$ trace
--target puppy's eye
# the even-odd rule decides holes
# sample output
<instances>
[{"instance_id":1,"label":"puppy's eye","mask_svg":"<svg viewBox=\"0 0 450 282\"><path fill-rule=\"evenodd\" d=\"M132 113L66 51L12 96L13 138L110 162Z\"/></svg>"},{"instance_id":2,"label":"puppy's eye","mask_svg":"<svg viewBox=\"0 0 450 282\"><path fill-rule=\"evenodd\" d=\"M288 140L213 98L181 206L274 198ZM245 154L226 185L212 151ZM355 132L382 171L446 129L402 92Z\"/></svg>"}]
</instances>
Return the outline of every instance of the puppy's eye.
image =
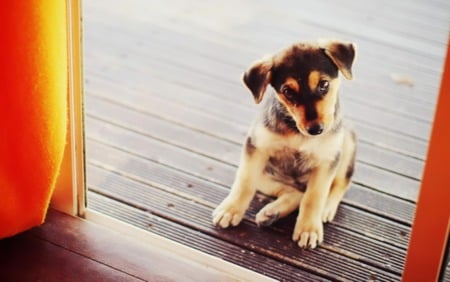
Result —
<instances>
[{"instance_id":1,"label":"puppy's eye","mask_svg":"<svg viewBox=\"0 0 450 282\"><path fill-rule=\"evenodd\" d=\"M320 95L324 95L328 92L329 88L329 81L325 80L320 80L322 81L319 81L318 87L318 91Z\"/></svg>"},{"instance_id":2,"label":"puppy's eye","mask_svg":"<svg viewBox=\"0 0 450 282\"><path fill-rule=\"evenodd\" d=\"M295 94L295 91L289 87L287 86L283 86L282 89L281 89L284 96L289 99L293 98Z\"/></svg>"}]
</instances>

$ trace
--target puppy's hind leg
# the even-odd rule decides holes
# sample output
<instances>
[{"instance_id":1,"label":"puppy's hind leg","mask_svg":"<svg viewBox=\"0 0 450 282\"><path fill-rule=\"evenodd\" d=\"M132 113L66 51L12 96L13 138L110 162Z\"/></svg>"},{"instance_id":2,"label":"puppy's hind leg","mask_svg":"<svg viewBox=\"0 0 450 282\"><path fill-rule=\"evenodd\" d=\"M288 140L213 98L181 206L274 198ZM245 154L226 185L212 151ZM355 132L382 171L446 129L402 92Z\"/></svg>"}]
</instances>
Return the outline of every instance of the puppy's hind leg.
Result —
<instances>
[{"instance_id":1,"label":"puppy's hind leg","mask_svg":"<svg viewBox=\"0 0 450 282\"><path fill-rule=\"evenodd\" d=\"M288 215L293 211L298 209L303 195L303 193L298 190L294 188L288 187L283 187L278 193L278 198L272 202L268 204L258 212L255 219L258 226L269 226L279 219L284 217Z\"/></svg>"}]
</instances>

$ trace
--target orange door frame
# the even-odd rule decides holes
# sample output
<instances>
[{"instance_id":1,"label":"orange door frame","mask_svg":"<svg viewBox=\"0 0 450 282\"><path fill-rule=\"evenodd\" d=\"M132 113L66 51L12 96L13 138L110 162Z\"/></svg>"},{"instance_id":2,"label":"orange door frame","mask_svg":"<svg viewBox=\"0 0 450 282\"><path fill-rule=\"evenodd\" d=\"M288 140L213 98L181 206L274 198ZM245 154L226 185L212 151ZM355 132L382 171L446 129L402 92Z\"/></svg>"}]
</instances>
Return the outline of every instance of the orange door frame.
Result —
<instances>
[{"instance_id":1,"label":"orange door frame","mask_svg":"<svg viewBox=\"0 0 450 282\"><path fill-rule=\"evenodd\" d=\"M428 153L420 192L417 204L415 217L407 255L405 267L403 275L403 281L438 281L443 265L443 259L445 254L449 232L450 206L450 85L450 48L447 44L447 54L442 78L441 87L436 109L434 123L429 145Z\"/></svg>"}]
</instances>

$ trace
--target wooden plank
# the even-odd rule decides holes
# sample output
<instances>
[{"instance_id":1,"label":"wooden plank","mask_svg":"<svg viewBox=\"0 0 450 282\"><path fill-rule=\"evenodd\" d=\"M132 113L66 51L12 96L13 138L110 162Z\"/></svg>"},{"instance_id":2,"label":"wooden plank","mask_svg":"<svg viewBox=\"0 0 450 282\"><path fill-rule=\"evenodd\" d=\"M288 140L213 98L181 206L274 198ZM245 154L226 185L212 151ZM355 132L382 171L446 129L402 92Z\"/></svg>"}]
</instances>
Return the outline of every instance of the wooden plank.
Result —
<instances>
[{"instance_id":1,"label":"wooden plank","mask_svg":"<svg viewBox=\"0 0 450 282\"><path fill-rule=\"evenodd\" d=\"M92 141L88 141L88 149L89 163L99 167L104 167L115 171L120 174L156 187L177 194L184 197L191 198L204 204L213 207L219 203L227 194L229 186L224 184L215 184L188 174L182 173L178 170L165 167L151 161L145 159L139 156L134 156L117 149L109 148L106 146ZM351 205L378 215L398 221L406 224L410 224L414 211L414 205L401 200L383 195L357 185L352 185L344 200ZM376 229L373 234L377 234Z\"/></svg>"},{"instance_id":2,"label":"wooden plank","mask_svg":"<svg viewBox=\"0 0 450 282\"><path fill-rule=\"evenodd\" d=\"M423 167L423 162L415 159L411 158L376 147L363 142L359 142L358 147L358 160L359 160L369 165L378 167L404 176L412 179L420 181L422 173Z\"/></svg>"},{"instance_id":3,"label":"wooden plank","mask_svg":"<svg viewBox=\"0 0 450 282\"><path fill-rule=\"evenodd\" d=\"M93 148L95 154L90 161L95 167L88 166L94 171L88 177L89 184L98 181L102 181L96 173L98 167L105 163L108 164L107 169L123 176L145 184L168 192L212 208L215 208L226 195L229 188L213 184L207 181L190 177L178 171L165 169L151 162L100 146L94 144L90 142L88 147ZM380 217L367 214L364 210L358 211L353 208L344 205L340 208L346 215L339 221L333 222L333 224L340 225L357 233L360 233L383 242L405 249L409 238L409 227L389 222ZM373 198L375 196L369 194L372 198L382 202L386 200L386 204L395 204L399 206L399 209L405 206L403 202L380 196ZM369 208L372 207L379 209L377 213L386 216L390 215L388 206L375 206L370 202L370 198L364 198L369 204ZM257 210L254 208L249 211L249 219L253 220Z\"/></svg>"},{"instance_id":4,"label":"wooden plank","mask_svg":"<svg viewBox=\"0 0 450 282\"><path fill-rule=\"evenodd\" d=\"M344 202L359 209L368 211L372 213L406 225L411 225L411 224L415 209L415 204L410 203L393 198L383 194L382 197L378 192L370 190L364 187L355 184L345 193Z\"/></svg>"},{"instance_id":5,"label":"wooden plank","mask_svg":"<svg viewBox=\"0 0 450 282\"><path fill-rule=\"evenodd\" d=\"M162 51L154 50L150 55L140 54L133 50L127 51L133 54L132 58L122 58L118 55L101 52L91 54L98 60L103 57L105 62L113 62L121 68L105 69L101 72L89 74L95 76L96 74L106 76L111 80L126 76L130 77L128 81L135 87L145 90L149 82L149 76L160 79L168 84L177 82L216 96L228 101L232 101L238 104L242 103L242 97L250 97L249 92L240 84L240 77L252 60L258 59L261 55L255 55L253 59L247 59L242 67L230 69L226 63L218 63L211 59L193 55L188 53L183 54L183 60L176 60L176 54L171 55L167 46L156 46ZM423 87L422 81L415 81L415 87L407 87L395 84L389 74L401 72L398 67L387 74L385 69L382 76L378 77L368 74L361 73L356 81L344 83L341 92L346 93L343 97L347 100L365 104L371 107L379 108L409 117L413 120L431 121L433 110L434 100L436 93L436 87ZM368 88L375 92L378 99L374 99L366 93ZM144 59L149 63L145 66L138 66L138 58ZM414 80L423 80L423 75L417 75ZM237 96L231 94L229 92L246 94ZM152 91L158 91L159 85L155 82L156 88ZM364 70L371 67L367 67L356 65ZM223 88L229 91L217 91ZM172 47L174 53L179 51Z\"/></svg>"},{"instance_id":6,"label":"wooden plank","mask_svg":"<svg viewBox=\"0 0 450 282\"><path fill-rule=\"evenodd\" d=\"M281 281L329 281L325 277L305 271L301 268L295 267L281 261L275 260L246 249L210 236L150 213L139 210L128 205L123 204L119 201L110 199L90 191L88 194L90 208L148 231L191 247L206 253L223 259L268 276ZM279 269L283 269L282 273Z\"/></svg>"},{"instance_id":7,"label":"wooden plank","mask_svg":"<svg viewBox=\"0 0 450 282\"><path fill-rule=\"evenodd\" d=\"M427 143L421 140L413 139L409 137L401 135L396 134L393 132L389 132L366 124L362 122L354 121L353 122L355 129L358 133L359 139L357 139L361 142L365 142L370 145L394 152L413 158L424 161L423 160L426 154L427 147Z\"/></svg>"},{"instance_id":8,"label":"wooden plank","mask_svg":"<svg viewBox=\"0 0 450 282\"><path fill-rule=\"evenodd\" d=\"M146 97L139 96L139 90L134 91L127 89L123 89L120 85L116 85L122 95L119 97L114 97L110 95L110 91L94 90L98 88L87 87L90 96L97 96L120 104L135 110L153 115L158 115L162 118L191 127L194 124L192 118L200 114L201 117L210 116L214 120L220 117L219 125L223 122L232 121L244 125L240 130L239 137L254 117L257 107L252 110L243 111L238 107L231 106L215 101L199 103L200 108L194 105L182 103L183 104L165 102L151 93L147 93ZM401 135L395 132L390 132L357 121L353 121L358 131L359 139L365 142L404 154L416 158L423 159L426 151L426 142ZM102 85L103 89L110 89L111 81L105 81ZM200 123L200 128L203 132L211 131ZM227 135L227 139L231 141L235 140L231 135ZM194 100L195 96L188 95L187 99ZM185 116L179 116L186 111L190 113ZM167 109L167 112L160 112L162 108ZM216 131L208 133L217 135ZM224 113L224 109L230 110ZM177 113L171 115L167 113ZM166 91L161 93L168 93Z\"/></svg>"},{"instance_id":9,"label":"wooden plank","mask_svg":"<svg viewBox=\"0 0 450 282\"><path fill-rule=\"evenodd\" d=\"M320 13L325 13L327 6L320 2L309 3L307 10L298 2L292 1L293 9L296 9L296 13L302 20L312 24L325 27L335 32L346 34L349 37L357 37L378 42L393 49L399 49L405 52L423 55L429 57L437 57L442 50L438 44L426 41L422 41L413 39L409 36L405 36L400 33L391 32L392 28L379 27L372 20L369 25L365 19L358 19L358 15L364 15L364 11L374 16L374 10L370 9L370 5L365 5L360 8L358 13L352 13L352 9L348 9L348 6L344 4L340 5L334 5L332 10L328 16L320 17L314 16ZM260 5L273 13L280 13L284 7L272 4L271 6L268 1L264 1L266 5ZM445 45L441 37L444 33L439 33L441 45ZM286 26L293 30L294 26L286 24ZM276 25L278 27L283 26L284 22ZM261 30L253 27L255 31ZM414 30L413 28L410 30L411 34ZM360 24L355 25L356 21ZM337 13L340 16L336 17Z\"/></svg>"},{"instance_id":10,"label":"wooden plank","mask_svg":"<svg viewBox=\"0 0 450 282\"><path fill-rule=\"evenodd\" d=\"M403 177L396 174L393 174L385 170L375 168L367 165L363 163L358 163L353 180L356 183L390 195L399 197L399 198L407 200L411 202L416 202L417 198L420 182L412 179Z\"/></svg>"},{"instance_id":11,"label":"wooden plank","mask_svg":"<svg viewBox=\"0 0 450 282\"><path fill-rule=\"evenodd\" d=\"M147 75L156 76L167 73L165 79L176 79L167 70L177 66L197 71L218 77L220 81L236 84L241 74L251 62L261 57L263 53L254 51L248 54L241 50L237 51L211 42L204 38L191 39L187 33L177 37L177 33L171 30L166 33L154 31L154 25L141 30L129 29L120 26L105 28L97 25L93 25L95 37L90 40L97 46L87 54L88 58L87 62L93 61L97 62L95 66L87 68L107 71L111 71L111 61L128 68L138 66L139 71ZM407 115L408 111L402 110L407 104L418 104L411 101L415 100L433 105L436 94L440 62L436 63L426 63L425 66L433 68L424 70L420 68L408 66L413 60L391 63L385 60L390 58L405 57L400 55L380 58L373 58L375 54L364 54L369 50L381 47L365 46L359 48L361 53L355 67L355 73L358 79L349 84L348 91L355 93L348 98L355 99L359 97L368 97L367 101L371 101L370 94L376 92L381 101L385 101L384 108L398 110ZM410 75L414 80L414 87L405 87L397 84L389 77L391 73L404 73ZM112 32L121 32L129 44L118 44L113 41L115 37L107 36ZM401 107L395 107L396 103L390 103L391 100L398 100L403 97ZM432 117L432 108L427 116L428 120ZM291 44L290 40L284 40L283 45ZM139 65L143 58L147 65ZM219 58L224 57L231 57L225 61ZM116 45L115 49L110 49L111 44ZM274 52L278 47L265 52ZM169 42L166 38L176 37ZM380 59L384 60L383 65L379 64ZM177 59L182 54L182 60ZM106 63L99 65L102 60ZM90 42L88 36L87 47ZM180 50L180 44L184 47Z\"/></svg>"},{"instance_id":12,"label":"wooden plank","mask_svg":"<svg viewBox=\"0 0 450 282\"><path fill-rule=\"evenodd\" d=\"M273 11L268 11L268 4L252 6L249 2L246 6L240 3L241 9L224 18L224 14L212 10L210 15L186 15L183 11L183 3L177 3L168 10L162 7L156 11L146 11L146 15L142 14L142 9L138 10L130 4L127 10L133 10L135 17L131 18L125 15L115 13L106 7L102 12L112 19L108 24L113 25L117 21L124 27L126 22L137 31L150 25L167 28L195 37L213 39L224 45L235 47L237 43L245 49L249 46L256 46L260 49L268 46L276 49L281 46L275 42L304 38L310 38L317 34L322 36L332 33L335 37L339 35L345 38L358 38L363 41L363 36L348 33L335 29L337 20L327 26L321 25L316 22L305 22L297 13L306 13L309 7L303 7L291 15L286 9L282 10L284 22L279 22L273 15ZM379 50L383 55L388 48L394 53L386 60L401 60L406 58L397 56L398 53L406 53L402 48L393 48L383 43L372 39L371 43L378 43L370 49ZM240 20L236 13L243 17L254 14L261 9L265 11L266 18L253 18L244 25L239 26L239 33L233 23L238 24ZM278 31L274 37L270 27L276 28L280 26L287 27L292 31ZM426 58L411 53L411 63L422 61ZM214 21L220 18L230 27L222 28L216 26ZM146 19L139 23L141 28L135 26L140 16ZM441 19L438 25L442 27L446 23L445 19ZM406 17L402 19L398 19L397 24L401 24ZM275 11L279 12L280 7L274 7ZM93 16L90 20L97 22ZM266 42L256 39L264 38ZM259 26L253 26L255 21ZM205 7L197 11L204 11ZM429 19L421 22L430 22ZM402 44L401 40L395 43ZM226 5L222 8L231 7ZM272 49L261 51L266 52ZM193 2L192 6L197 5ZM366 11L373 12L370 9Z\"/></svg>"},{"instance_id":13,"label":"wooden plank","mask_svg":"<svg viewBox=\"0 0 450 282\"><path fill-rule=\"evenodd\" d=\"M443 277L442 281L446 282L450 282L450 264L447 264L446 268L445 269L444 277Z\"/></svg>"},{"instance_id":14,"label":"wooden plank","mask_svg":"<svg viewBox=\"0 0 450 282\"><path fill-rule=\"evenodd\" d=\"M145 23L141 23L140 27L135 27L135 20L122 15L118 17L109 15L117 21L112 20L107 23L110 26L116 25L119 29L114 31L121 31L127 28L127 26L133 26L132 33L138 37L144 38L150 36L154 39L156 35L146 28L149 26L154 26L165 29L165 34L182 29L182 33L197 37L202 40L223 37L227 40L233 40L243 46L241 47L247 49L249 45L256 46L261 45L261 42L255 41L255 37L258 38L258 35L266 35L266 38L270 36L270 27L277 28L282 27L291 29L278 34L280 36L271 38L270 42L266 42L264 46L277 46L272 42L278 42L287 38L289 33L291 33L295 23L299 26L304 26L309 28L308 30L302 29L297 29L295 33L296 34L295 41L304 36L309 37L308 34L319 34L323 35L328 33L335 26L325 27L312 23L302 22L298 17L288 14L284 16L285 21L279 25L275 25L271 23L265 17L264 21L255 20L262 28L257 29L250 23L242 27L239 33L233 33L229 30L223 29L211 29L211 27L194 23L195 19L189 17L182 13L176 15L190 24L182 25L171 22L169 18L153 17L149 18ZM390 48L395 54L390 58L385 58L388 60L399 60L406 59L396 56L397 53L406 53L400 48L394 48L379 43L371 49L383 51ZM415 56L411 54L415 62L409 62L413 63L424 60L423 56ZM355 38L356 36L348 34L338 31L337 34L348 35L343 37L351 38ZM101 23L94 18L87 18L97 26ZM219 42L223 45L234 46L226 43L225 39ZM445 21L441 20L440 28L444 31L442 25ZM185 43L185 40L178 40L179 43ZM217 17L223 16L217 12ZM122 22L119 26L115 22ZM145 31L147 36L142 36ZM269 33L264 33L268 29ZM365 40L359 36L360 40ZM400 20L397 24L401 24ZM124 24L128 21L128 25ZM175 10L180 7L175 7ZM441 45L445 46L445 43ZM415 58L421 58L418 60Z\"/></svg>"},{"instance_id":15,"label":"wooden plank","mask_svg":"<svg viewBox=\"0 0 450 282\"><path fill-rule=\"evenodd\" d=\"M88 281L144 281L144 280L126 273L126 269L122 270L116 269L73 251L67 249L41 238L37 237L30 232L27 232L11 238L0 240L0 281L7 281ZM61 234L60 230L55 230L56 234Z\"/></svg>"},{"instance_id":16,"label":"wooden plank","mask_svg":"<svg viewBox=\"0 0 450 282\"><path fill-rule=\"evenodd\" d=\"M206 235L238 244L242 250L298 267L331 279L382 280L397 280L402 271L406 246L425 155L441 67L441 58L448 36L447 32L449 3L442 1L383 1L369 4L346 1L338 5L327 0L308 4L291 1L280 3L232 0L221 5L173 0L166 6L149 10L154 1L135 0L129 3L94 2L87 5L91 12L86 14L86 45L91 51L86 55L88 74L93 79L86 88L92 97L87 105L89 120L95 123L88 128L89 142L95 152L90 160L89 168L103 193L134 206L124 208L116 215L139 225L146 223L136 215L150 210L192 232L202 231ZM292 41L330 35L357 41L360 55L355 66L356 81L342 85L344 111L355 123L360 142L355 182L346 196L335 223L327 225L327 243L314 254L303 252L299 258L283 240L290 237L294 216L286 218L264 232L274 238L275 249L265 246L252 221L258 207L270 199L260 196L253 202L243 225L237 229L216 233L210 230L209 213L225 195L233 178L243 136L257 109L245 89L239 82L239 76L251 61ZM413 79L414 87L399 85L389 77L393 73L407 74ZM119 198L107 189L133 186L141 192ZM204 242L179 237L175 228L163 231L201 249ZM333 258L342 264L343 275L330 273ZM109 211L116 203L99 196L103 211ZM368 265L387 274L359 272ZM358 261L356 275L350 277L353 262ZM153 193L167 205L151 202ZM146 202L137 196L147 195ZM316 255L326 261L316 260Z\"/></svg>"},{"instance_id":17,"label":"wooden plank","mask_svg":"<svg viewBox=\"0 0 450 282\"><path fill-rule=\"evenodd\" d=\"M91 95L87 97L88 109L87 114L90 118L100 120L105 120L105 123L110 123L127 128L138 133L190 151L236 166L241 149L241 144L237 144L237 140L232 142L215 136L189 128L184 125L177 124L163 119L109 102Z\"/></svg>"},{"instance_id":18,"label":"wooden plank","mask_svg":"<svg viewBox=\"0 0 450 282\"><path fill-rule=\"evenodd\" d=\"M91 95L86 98L88 106L87 114L97 119L104 120L110 123L124 127L141 134L187 150L219 160L237 167L240 153L242 140L234 139L235 143L227 142L219 138L214 137L158 118L152 115L136 111L123 105L114 103L110 100L101 99L95 96ZM423 167L423 162L371 146L365 143L358 144L358 160L371 165L396 173L401 174L416 180L420 180Z\"/></svg>"},{"instance_id":19,"label":"wooden plank","mask_svg":"<svg viewBox=\"0 0 450 282\"><path fill-rule=\"evenodd\" d=\"M246 247L269 256L278 258L295 265L301 266L305 264L312 271L311 265L320 270L322 274L338 273L340 277L349 279L353 276L366 281L369 276L368 272L377 276L380 281L394 279L395 275L386 273L368 265L364 265L359 260L353 260L359 255L353 255L348 251L339 254L331 253L323 248L316 252L303 252L290 239L290 235L286 236L273 229L266 229L262 232L253 224L245 222L241 223L240 227L226 230L218 230L212 227L210 216L212 209L181 198L171 196L156 189L150 189L138 183L107 173L108 183L107 188L102 188L101 182L98 186L92 181L91 190L115 197L119 196L135 207L183 224L211 235L220 237L224 239ZM340 261L339 265L335 264L336 260ZM396 253L391 253L386 249L393 257ZM333 280L337 277L328 276ZM360 245L359 249L364 249ZM341 246L345 248L349 246Z\"/></svg>"},{"instance_id":20,"label":"wooden plank","mask_svg":"<svg viewBox=\"0 0 450 282\"><path fill-rule=\"evenodd\" d=\"M193 104L181 103L178 107L176 104L164 102L150 93L147 94L153 96L141 97L135 94L140 92L123 89L119 92L123 95L120 98L109 95L109 91L99 91L87 86L89 95L88 100L96 100L100 98L106 102L119 105L137 112L159 117L187 127L191 127L196 126L195 120L189 119L201 113L205 113L213 118L220 117L221 121L218 123L233 121L233 125L237 123L244 125L236 136L229 135L223 136L218 136L240 144L241 142L240 138L245 126L250 123L256 113L257 106L252 110L247 110L215 100L211 100L200 102L195 101L196 95L187 95L186 100L193 101ZM426 142L410 138L391 132L367 125L364 122L352 121L358 132L359 140L368 143L418 159L423 159L426 151ZM178 115L187 111L190 113L184 116L180 116L165 114L160 111L161 108L168 109L171 114L174 110ZM200 124L196 128L209 134L220 134L223 132L207 132L208 128ZM87 108L90 113L95 115L97 111L95 104L91 109L89 101L87 101ZM102 86L107 89L111 83L108 81L103 81ZM161 93L166 93L171 90L166 90ZM204 114L200 114L201 118L206 116ZM140 102L134 104L132 100ZM125 95L130 98L121 98ZM120 84L116 88L121 89ZM230 109L226 113L224 109ZM185 95L179 95L180 98Z\"/></svg>"},{"instance_id":21,"label":"wooden plank","mask_svg":"<svg viewBox=\"0 0 450 282\"><path fill-rule=\"evenodd\" d=\"M105 124L92 130L96 126L100 125L98 122L96 125L94 120L90 120L86 126L89 126L90 138L120 149L126 148L135 155L142 156L145 158L164 165L165 166L187 171L191 174L203 179L216 183L229 184L234 180L235 169L231 166L204 156L193 154L185 150L171 146L159 141L139 135L133 132L121 129L109 124ZM129 140L130 137L135 140Z\"/></svg>"},{"instance_id":22,"label":"wooden plank","mask_svg":"<svg viewBox=\"0 0 450 282\"><path fill-rule=\"evenodd\" d=\"M201 155L193 154L185 150L171 146L153 139L111 124L105 124L87 117L87 128L90 138L100 141L119 148L123 148L134 154L143 155L157 162L176 168L217 183L221 183L224 185L230 185L234 179L235 169L233 166L209 158ZM359 163L355 175L354 181L377 190L412 201L416 199L419 182L375 167L370 167L363 163Z\"/></svg>"},{"instance_id":23,"label":"wooden plank","mask_svg":"<svg viewBox=\"0 0 450 282\"><path fill-rule=\"evenodd\" d=\"M352 120L363 122L375 127L398 134L408 135L415 139L426 140L430 127L430 125L416 120L412 120L406 117L398 116L380 109L370 107L366 105L356 104L348 101L343 104L347 106L345 114ZM130 90L117 84L116 91L111 81L109 88L111 91L104 92L92 90L94 88L87 88L88 93L110 97L112 99L119 99L123 103L127 103L131 106L140 109L144 108L148 111L156 111L159 115L172 120L176 118L175 113L180 112L180 107L184 108L181 113L194 112L194 109L184 107L178 104L176 99L170 99L170 101L166 101L162 98L148 92L144 95L141 94L143 90ZM201 82L186 82L192 84L192 87L209 87L209 89L202 89L207 93L214 93L217 82L207 82L203 81ZM246 90L241 88L242 95L236 96L242 101L242 97L246 97L249 104L251 100ZM122 90L119 97L113 97L111 93L117 92L117 88ZM247 119L244 116L241 123L250 123L254 116ZM192 75L190 72L180 75L181 77ZM207 115L207 112L199 111L200 116ZM216 120L216 116L212 116L210 120ZM174 109L172 110L164 111L160 109ZM159 94L164 96L165 91ZM218 112L224 112L223 108ZM115 79L111 77L113 82ZM126 97L123 93L127 93ZM233 95L228 96L233 98ZM229 108L234 110L236 108Z\"/></svg>"},{"instance_id":24,"label":"wooden plank","mask_svg":"<svg viewBox=\"0 0 450 282\"><path fill-rule=\"evenodd\" d=\"M30 231L34 236L68 251L75 253L79 256L85 257L104 267L107 266L114 275L114 270L121 270L129 276L145 281L197 281L201 280L210 281L237 281L236 279L228 275L198 264L189 259L174 255L165 250L143 243L87 221L57 212L50 211L47 216L47 220L43 228L37 228ZM74 275L78 270L83 271L83 264L75 261L70 263L76 265L69 277ZM61 264L55 261L52 267ZM77 276L77 282L81 278ZM173 271L174 267L178 271ZM93 280L87 277L87 280Z\"/></svg>"}]
</instances>

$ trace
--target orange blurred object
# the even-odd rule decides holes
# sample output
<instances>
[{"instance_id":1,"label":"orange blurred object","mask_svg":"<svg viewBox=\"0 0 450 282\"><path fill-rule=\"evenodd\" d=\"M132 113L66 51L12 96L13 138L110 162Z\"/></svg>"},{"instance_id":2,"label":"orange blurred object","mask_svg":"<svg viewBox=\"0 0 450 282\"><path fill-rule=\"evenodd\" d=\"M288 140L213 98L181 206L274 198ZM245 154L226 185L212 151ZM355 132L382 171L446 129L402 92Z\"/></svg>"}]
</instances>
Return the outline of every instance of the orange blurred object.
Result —
<instances>
[{"instance_id":1,"label":"orange blurred object","mask_svg":"<svg viewBox=\"0 0 450 282\"><path fill-rule=\"evenodd\" d=\"M2 72L0 76L0 238L10 236L42 223L44 219L62 159L66 140L67 106L67 66L66 1L54 0L15 0L1 2L0 7L0 59Z\"/></svg>"}]
</instances>

